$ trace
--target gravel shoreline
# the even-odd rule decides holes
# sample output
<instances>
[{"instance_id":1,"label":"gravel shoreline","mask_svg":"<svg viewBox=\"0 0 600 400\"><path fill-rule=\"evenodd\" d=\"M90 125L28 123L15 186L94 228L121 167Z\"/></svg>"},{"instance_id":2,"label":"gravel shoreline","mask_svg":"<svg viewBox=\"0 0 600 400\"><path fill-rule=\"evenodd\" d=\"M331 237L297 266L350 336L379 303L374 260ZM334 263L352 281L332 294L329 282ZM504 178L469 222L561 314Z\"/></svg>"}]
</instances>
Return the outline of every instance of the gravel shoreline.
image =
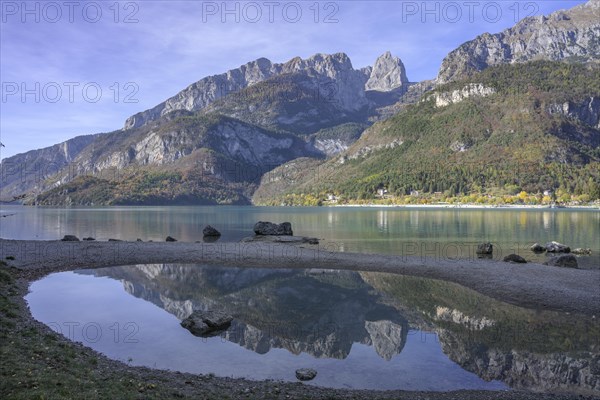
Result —
<instances>
[{"instance_id":1,"label":"gravel shoreline","mask_svg":"<svg viewBox=\"0 0 600 400\"><path fill-rule=\"evenodd\" d=\"M452 281L499 300L526 307L598 315L600 308L600 271L564 269L536 264L519 265L489 260L468 260L464 261L327 252L316 246L295 246L271 243L190 243L19 241L0 240L0 261L12 256L15 260L7 260L8 266L0 266L1 323L0 334L0 398L28 398L44 396L50 398L114 397L115 393L124 398L169 398L240 399L457 399L581 399L586 397L567 394L544 394L519 391L499 392L479 391L428 392L345 390L320 388L304 384L224 378L134 367L109 359L93 350L53 332L45 325L33 319L24 299L31 282L51 272L77 269L152 263L193 263L245 267L341 269L388 272Z\"/></svg>"},{"instance_id":2,"label":"gravel shoreline","mask_svg":"<svg viewBox=\"0 0 600 400\"><path fill-rule=\"evenodd\" d=\"M600 315L600 270L585 270L555 267L532 263L516 264L493 260L476 258L463 260L443 258L331 252L318 245L300 245L264 242L185 243L181 242L77 242L0 240L0 259L4 260L6 256L14 256L9 265L22 270L39 274L82 268L95 268L111 266L157 263L192 263L242 267L277 268L313 268L395 273L444 280L460 284L495 299L523 307L595 315Z\"/></svg>"}]
</instances>

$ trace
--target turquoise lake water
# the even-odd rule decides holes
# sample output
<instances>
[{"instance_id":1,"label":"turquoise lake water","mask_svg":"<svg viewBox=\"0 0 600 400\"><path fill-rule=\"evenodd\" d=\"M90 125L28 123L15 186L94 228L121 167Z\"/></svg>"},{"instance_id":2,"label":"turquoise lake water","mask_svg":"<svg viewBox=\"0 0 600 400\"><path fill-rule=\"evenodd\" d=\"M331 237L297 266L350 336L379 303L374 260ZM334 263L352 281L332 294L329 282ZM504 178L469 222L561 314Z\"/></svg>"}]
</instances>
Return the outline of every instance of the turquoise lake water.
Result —
<instances>
[{"instance_id":1,"label":"turquoise lake water","mask_svg":"<svg viewBox=\"0 0 600 400\"><path fill-rule=\"evenodd\" d=\"M535 242L543 243L554 240L575 248L579 247L592 248L593 256L579 257L580 267L588 269L600 269L600 210L536 209L437 209L342 207L333 208L319 207L229 207L223 206L63 208L17 207L2 206L1 214L16 214L0 219L0 237L15 239L58 239L67 234L74 234L81 238L91 236L99 240L111 238L133 241L137 239L163 241L168 234L182 241L202 241L202 230L208 223L222 232L221 241L237 241L253 234L252 227L256 221L291 222L295 235L319 237L328 250L354 252L414 255L426 257L459 258L474 257L474 247L483 241L491 241L495 247L495 257L500 258L511 253L518 253L530 261L543 262L547 256L533 254L528 248Z\"/></svg>"}]
</instances>

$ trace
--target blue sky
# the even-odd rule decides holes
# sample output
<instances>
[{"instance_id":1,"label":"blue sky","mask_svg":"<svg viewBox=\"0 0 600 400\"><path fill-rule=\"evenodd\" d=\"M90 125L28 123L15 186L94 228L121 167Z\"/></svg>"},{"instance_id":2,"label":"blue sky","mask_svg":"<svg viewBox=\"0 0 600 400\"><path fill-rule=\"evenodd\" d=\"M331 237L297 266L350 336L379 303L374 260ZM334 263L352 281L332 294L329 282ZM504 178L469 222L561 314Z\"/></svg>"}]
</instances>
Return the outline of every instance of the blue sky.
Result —
<instances>
[{"instance_id":1,"label":"blue sky","mask_svg":"<svg viewBox=\"0 0 600 400\"><path fill-rule=\"evenodd\" d=\"M296 56L305 58L317 53L346 52L356 68L372 65L378 56L388 50L403 60L410 80L417 81L435 77L444 56L459 45L484 32L495 33L513 25L517 20L530 14L537 15L572 7L585 1L388 1L257 1L253 2L193 1L14 1L0 0L0 79L2 90L0 122L1 158L58 143L78 135L112 131L121 127L128 116L156 105L202 77L223 72L263 56L274 62L284 62Z\"/></svg>"}]
</instances>

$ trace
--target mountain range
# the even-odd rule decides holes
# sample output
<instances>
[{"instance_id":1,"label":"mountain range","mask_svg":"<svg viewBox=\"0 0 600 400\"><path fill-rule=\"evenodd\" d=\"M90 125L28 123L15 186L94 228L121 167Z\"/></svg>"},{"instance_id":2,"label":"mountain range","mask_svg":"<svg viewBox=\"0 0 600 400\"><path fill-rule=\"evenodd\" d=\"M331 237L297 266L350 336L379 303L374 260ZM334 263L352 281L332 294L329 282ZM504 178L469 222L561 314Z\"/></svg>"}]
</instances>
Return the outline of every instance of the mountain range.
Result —
<instances>
[{"instance_id":1,"label":"mountain range","mask_svg":"<svg viewBox=\"0 0 600 400\"><path fill-rule=\"evenodd\" d=\"M592 0L568 10L523 20L501 33L481 35L447 54L435 81L409 82L403 62L387 51L370 67L355 69L346 54L318 54L306 59L296 58L280 64L261 58L230 71L199 80L157 106L129 117L122 128L113 132L81 136L53 146L3 159L1 166L1 201L21 200L39 205L194 204L306 204L308 198L319 203L333 196L350 202L384 195L400 198L414 192L443 193L449 197L478 193L508 194L516 191L539 192L546 190L581 196L590 200L600 198L599 175L600 147L600 0Z\"/></svg>"}]
</instances>

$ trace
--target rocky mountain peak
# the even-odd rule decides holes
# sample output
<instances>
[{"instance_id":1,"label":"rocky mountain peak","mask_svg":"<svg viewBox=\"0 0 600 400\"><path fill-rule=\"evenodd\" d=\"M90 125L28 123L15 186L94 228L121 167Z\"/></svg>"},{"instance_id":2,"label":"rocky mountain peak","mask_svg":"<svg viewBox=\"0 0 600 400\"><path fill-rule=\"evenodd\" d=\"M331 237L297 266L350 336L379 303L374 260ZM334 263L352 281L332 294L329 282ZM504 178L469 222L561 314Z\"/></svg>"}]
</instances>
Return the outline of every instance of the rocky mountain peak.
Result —
<instances>
[{"instance_id":1,"label":"rocky mountain peak","mask_svg":"<svg viewBox=\"0 0 600 400\"><path fill-rule=\"evenodd\" d=\"M318 53L306 59L296 57L284 64L282 69L284 73L289 73L305 71L329 77L334 79L341 72L354 71L352 64L348 56L343 53L338 53L330 55Z\"/></svg>"},{"instance_id":2,"label":"rocky mountain peak","mask_svg":"<svg viewBox=\"0 0 600 400\"><path fill-rule=\"evenodd\" d=\"M600 0L592 0L567 10L559 10L547 16L528 17L518 22L515 26L495 34L485 33L465 43L447 55L442 64L438 77L438 83L445 83L459 78L470 73L480 71L490 66L517 62L521 63L539 59L557 61L568 59L576 59L580 61L595 61L600 60Z\"/></svg>"},{"instance_id":3,"label":"rocky mountain peak","mask_svg":"<svg viewBox=\"0 0 600 400\"><path fill-rule=\"evenodd\" d=\"M324 78L333 81L334 87L329 82L324 95L331 97L342 109L353 111L363 107L368 103L364 97L364 85L366 78L362 72L354 70L349 58L345 53L325 54L318 53L306 59L296 57L283 64L276 64L265 58L255 60L221 74L206 77L188 87L169 99L151 109L136 114L128 118L123 129L140 127L175 110L199 111L226 95L238 92L250 86L285 73L305 73L310 77L320 81Z\"/></svg>"},{"instance_id":4,"label":"rocky mountain peak","mask_svg":"<svg viewBox=\"0 0 600 400\"><path fill-rule=\"evenodd\" d=\"M340 108L347 111L355 111L367 106L368 102L365 96L364 90L364 86L366 79L363 73L353 68L350 58L344 53L326 54L318 53L306 59L296 57L282 65L281 69L281 73L302 73L312 78L317 82L317 88L322 98L326 99Z\"/></svg>"},{"instance_id":5,"label":"rocky mountain peak","mask_svg":"<svg viewBox=\"0 0 600 400\"><path fill-rule=\"evenodd\" d=\"M271 76L275 72L273 63L269 60L265 58L260 58L242 66L238 69L231 70L227 72L227 77L230 79L234 79L233 76L237 73L243 75L243 80L249 85L257 83Z\"/></svg>"},{"instance_id":6,"label":"rocky mountain peak","mask_svg":"<svg viewBox=\"0 0 600 400\"><path fill-rule=\"evenodd\" d=\"M368 80L365 85L365 90L390 91L405 85L409 82L406 73L404 65L400 59L392 55L391 52L388 51L379 57L378 57L372 69Z\"/></svg>"}]
</instances>

